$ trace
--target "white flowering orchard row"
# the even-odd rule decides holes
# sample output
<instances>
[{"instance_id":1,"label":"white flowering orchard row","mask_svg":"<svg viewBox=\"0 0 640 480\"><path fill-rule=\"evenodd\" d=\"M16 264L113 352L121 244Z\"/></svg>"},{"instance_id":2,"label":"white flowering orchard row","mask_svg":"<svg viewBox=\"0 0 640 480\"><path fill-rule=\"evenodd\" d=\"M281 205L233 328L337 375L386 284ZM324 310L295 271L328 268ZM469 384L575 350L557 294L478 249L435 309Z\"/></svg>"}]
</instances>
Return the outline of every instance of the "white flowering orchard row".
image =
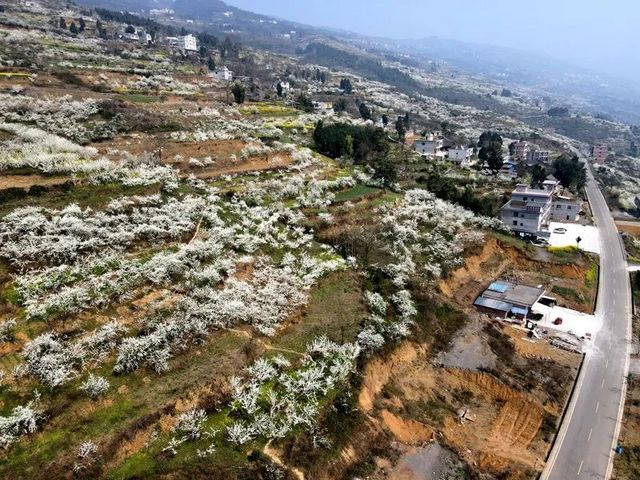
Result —
<instances>
[{"instance_id":1,"label":"white flowering orchard row","mask_svg":"<svg viewBox=\"0 0 640 480\"><path fill-rule=\"evenodd\" d=\"M205 198L189 196L182 199L170 198L164 203L159 195L150 199L147 204L136 207L122 207L115 203L103 211L94 211L89 208L83 210L74 203L61 210L55 210L37 207L26 207L17 209L0 220L0 255L15 264L21 266L33 264L56 264L75 261L78 257L91 252L123 249L135 242L146 241L156 244L171 239L177 239L194 230L197 223L208 207L209 203Z\"/></svg>"},{"instance_id":2,"label":"white flowering orchard row","mask_svg":"<svg viewBox=\"0 0 640 480\"><path fill-rule=\"evenodd\" d=\"M40 99L27 96L0 94L0 119L8 123L18 123L34 125L38 128L59 136L81 143L87 142L96 136L112 136L115 132L104 122L87 121L90 117L99 112L99 101L95 99L74 100L70 95L61 97Z\"/></svg>"},{"instance_id":3,"label":"white flowering orchard row","mask_svg":"<svg viewBox=\"0 0 640 480\"><path fill-rule=\"evenodd\" d=\"M439 278L444 270L449 270L463 265L462 252L466 246L482 240L484 234L477 229L489 228L500 229L504 228L499 220L486 217L477 216L466 209L438 199L426 190L416 189L406 192L403 202L398 206L387 205L380 208L382 230L382 236L387 242L387 251L394 260L383 268L392 278L395 286L402 287L415 275L426 280L433 280Z\"/></svg>"},{"instance_id":4,"label":"white flowering orchard row","mask_svg":"<svg viewBox=\"0 0 640 480\"><path fill-rule=\"evenodd\" d=\"M134 161L113 162L104 157L97 158L98 151L92 147L83 147L59 136L34 128L14 123L0 123L0 131L8 132L15 137L4 141L0 147L0 171L12 169L31 168L50 174L62 174L87 177L92 183L103 183L118 182L127 186L148 185L163 182L168 189L177 187L178 172L167 166Z\"/></svg>"},{"instance_id":5,"label":"white flowering orchard row","mask_svg":"<svg viewBox=\"0 0 640 480\"><path fill-rule=\"evenodd\" d=\"M269 359L260 359L247 369L250 378L244 381L235 377L231 382L233 390L232 414L238 418L227 429L227 435L233 443L242 444L259 437L268 438L282 438L299 426L309 431L314 427L321 403L328 393L341 385L355 368L355 361L361 350L354 344L339 345L330 341L325 337L319 337L307 347L307 354L300 367L289 371L285 370L290 365L287 360L279 356Z\"/></svg>"},{"instance_id":6,"label":"white flowering orchard row","mask_svg":"<svg viewBox=\"0 0 640 480\"><path fill-rule=\"evenodd\" d=\"M322 260L307 256L297 259L289 254L278 267L266 258L258 258L250 280L228 279L221 289L208 286L193 289L176 306L176 310L168 320L150 325L146 334L125 339L120 346L114 372L119 373L133 371L146 364L159 373L168 369L168 361L178 349L187 347L188 343L204 338L214 329L231 327L238 324L249 324L265 335L274 335L281 323L289 317L294 310L306 303L309 289L318 278L343 266L344 262L337 259Z\"/></svg>"}]
</instances>

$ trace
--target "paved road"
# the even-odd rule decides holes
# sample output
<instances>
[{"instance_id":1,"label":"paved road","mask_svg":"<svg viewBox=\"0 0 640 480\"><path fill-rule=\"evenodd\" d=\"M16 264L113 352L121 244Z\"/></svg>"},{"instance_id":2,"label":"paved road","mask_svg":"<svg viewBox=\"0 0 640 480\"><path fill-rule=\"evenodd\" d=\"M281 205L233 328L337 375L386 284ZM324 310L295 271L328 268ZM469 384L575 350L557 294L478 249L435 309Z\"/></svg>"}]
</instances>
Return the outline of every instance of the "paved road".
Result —
<instances>
[{"instance_id":1,"label":"paved road","mask_svg":"<svg viewBox=\"0 0 640 480\"><path fill-rule=\"evenodd\" d=\"M611 473L613 449L617 440L626 388L625 378L628 367L628 349L631 333L631 297L629 280L623 248L618 233L603 196L589 171L586 192L599 230L602 249L600 260L600 286L598 294L596 313L604 318L603 325L585 359L585 363L563 423L541 479L556 480L587 479L608 479Z\"/></svg>"}]
</instances>

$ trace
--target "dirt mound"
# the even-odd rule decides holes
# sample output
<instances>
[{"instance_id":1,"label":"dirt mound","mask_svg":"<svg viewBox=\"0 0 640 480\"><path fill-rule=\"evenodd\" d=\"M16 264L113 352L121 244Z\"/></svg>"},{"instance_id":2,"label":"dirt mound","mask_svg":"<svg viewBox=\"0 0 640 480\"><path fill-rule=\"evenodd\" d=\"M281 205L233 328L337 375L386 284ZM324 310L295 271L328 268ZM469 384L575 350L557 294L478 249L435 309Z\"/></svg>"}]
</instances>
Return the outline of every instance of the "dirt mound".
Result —
<instances>
[{"instance_id":1,"label":"dirt mound","mask_svg":"<svg viewBox=\"0 0 640 480\"><path fill-rule=\"evenodd\" d=\"M501 409L498 417L494 423L490 438L490 442L498 446L506 445L510 447L527 448L531 443L535 437L543 421L543 410L539 405L532 402L520 400L507 401Z\"/></svg>"},{"instance_id":2,"label":"dirt mound","mask_svg":"<svg viewBox=\"0 0 640 480\"><path fill-rule=\"evenodd\" d=\"M398 347L386 358L373 360L367 365L363 374L363 384L359 396L358 401L360 408L367 413L373 409L375 398L388 382L398 365L410 363L414 361L422 350L422 347L409 343L404 343Z\"/></svg>"},{"instance_id":3,"label":"dirt mound","mask_svg":"<svg viewBox=\"0 0 640 480\"><path fill-rule=\"evenodd\" d=\"M413 420L406 420L399 417L387 410L382 410L382 416L384 423L399 441L410 444L419 444L431 440L435 433L433 429L423 423Z\"/></svg>"}]
</instances>

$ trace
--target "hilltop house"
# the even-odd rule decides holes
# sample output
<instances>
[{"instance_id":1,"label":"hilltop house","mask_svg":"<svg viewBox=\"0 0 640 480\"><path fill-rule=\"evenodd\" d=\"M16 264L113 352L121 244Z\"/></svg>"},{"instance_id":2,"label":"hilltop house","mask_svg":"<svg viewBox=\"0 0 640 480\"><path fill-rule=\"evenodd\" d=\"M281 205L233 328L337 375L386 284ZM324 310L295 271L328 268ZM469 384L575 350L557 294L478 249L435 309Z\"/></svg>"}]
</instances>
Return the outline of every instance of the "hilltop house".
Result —
<instances>
[{"instance_id":1,"label":"hilltop house","mask_svg":"<svg viewBox=\"0 0 640 480\"><path fill-rule=\"evenodd\" d=\"M514 152L511 158L518 160L525 160L530 150L528 142L524 141L514 142Z\"/></svg>"},{"instance_id":2,"label":"hilltop house","mask_svg":"<svg viewBox=\"0 0 640 480\"><path fill-rule=\"evenodd\" d=\"M446 153L444 150L444 140L442 136L436 133L430 135L424 139L419 139L414 141L414 151L427 158L444 158Z\"/></svg>"},{"instance_id":3,"label":"hilltop house","mask_svg":"<svg viewBox=\"0 0 640 480\"><path fill-rule=\"evenodd\" d=\"M556 197L553 202L551 212L551 219L557 221L567 221L574 222L579 220L579 215L582 209L582 202L567 194L563 194Z\"/></svg>"},{"instance_id":4,"label":"hilltop house","mask_svg":"<svg viewBox=\"0 0 640 480\"><path fill-rule=\"evenodd\" d=\"M550 233L548 229L551 220L566 221L577 221L582 207L582 203L566 194L559 196L560 184L553 176L549 176L543 183L541 188L531 188L523 184L518 184L512 193L512 197L501 209L501 222L516 232L535 235L539 237L549 237Z\"/></svg>"},{"instance_id":5,"label":"hilltop house","mask_svg":"<svg viewBox=\"0 0 640 480\"><path fill-rule=\"evenodd\" d=\"M447 153L448 159L452 162L460 165L461 166L467 166L471 164L471 157L473 153L473 149L461 146L456 146L449 149Z\"/></svg>"},{"instance_id":6,"label":"hilltop house","mask_svg":"<svg viewBox=\"0 0 640 480\"><path fill-rule=\"evenodd\" d=\"M543 150L530 150L527 154L526 159L526 163L528 166L532 166L540 164L545 164L549 162L549 151Z\"/></svg>"},{"instance_id":7,"label":"hilltop house","mask_svg":"<svg viewBox=\"0 0 640 480\"><path fill-rule=\"evenodd\" d=\"M224 81L233 81L233 72L225 66L214 70L209 72L209 76L217 80Z\"/></svg>"},{"instance_id":8,"label":"hilltop house","mask_svg":"<svg viewBox=\"0 0 640 480\"><path fill-rule=\"evenodd\" d=\"M196 51L198 50L196 37L190 34L186 35L177 37L166 37L166 41L169 46L178 48L185 51Z\"/></svg>"}]
</instances>

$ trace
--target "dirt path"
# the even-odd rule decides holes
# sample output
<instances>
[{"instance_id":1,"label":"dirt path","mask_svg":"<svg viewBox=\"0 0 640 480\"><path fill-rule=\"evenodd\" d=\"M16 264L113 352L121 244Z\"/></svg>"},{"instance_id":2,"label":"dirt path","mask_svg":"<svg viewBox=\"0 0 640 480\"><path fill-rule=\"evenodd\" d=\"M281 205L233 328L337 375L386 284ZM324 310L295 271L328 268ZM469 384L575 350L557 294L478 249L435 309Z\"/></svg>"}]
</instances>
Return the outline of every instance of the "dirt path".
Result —
<instances>
[{"instance_id":1,"label":"dirt path","mask_svg":"<svg viewBox=\"0 0 640 480\"><path fill-rule=\"evenodd\" d=\"M305 476L303 472L298 469L291 467L286 466L280 457L278 451L271 447L271 439L266 444L262 452L269 458L277 465L283 468L290 470L295 476L299 480L305 480Z\"/></svg>"}]
</instances>

